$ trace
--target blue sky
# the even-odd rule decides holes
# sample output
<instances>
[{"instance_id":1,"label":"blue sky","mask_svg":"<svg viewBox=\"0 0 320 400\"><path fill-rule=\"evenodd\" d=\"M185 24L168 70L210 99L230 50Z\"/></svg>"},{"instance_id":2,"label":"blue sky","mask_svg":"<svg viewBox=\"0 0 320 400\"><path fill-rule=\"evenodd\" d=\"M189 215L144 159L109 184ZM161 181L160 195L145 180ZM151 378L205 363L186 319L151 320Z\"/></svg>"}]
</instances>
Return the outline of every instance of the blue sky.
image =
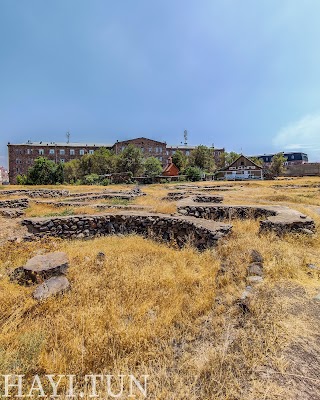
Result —
<instances>
[{"instance_id":1,"label":"blue sky","mask_svg":"<svg viewBox=\"0 0 320 400\"><path fill-rule=\"evenodd\" d=\"M107 142L143 136L178 144L183 140L183 130L188 129L190 144L210 144L250 155L285 150L307 151L311 161L320 161L320 1L313 0L117 0L0 0L0 164L6 164L7 142L24 142L28 140L64 141L67 129L71 131L71 141Z\"/></svg>"}]
</instances>

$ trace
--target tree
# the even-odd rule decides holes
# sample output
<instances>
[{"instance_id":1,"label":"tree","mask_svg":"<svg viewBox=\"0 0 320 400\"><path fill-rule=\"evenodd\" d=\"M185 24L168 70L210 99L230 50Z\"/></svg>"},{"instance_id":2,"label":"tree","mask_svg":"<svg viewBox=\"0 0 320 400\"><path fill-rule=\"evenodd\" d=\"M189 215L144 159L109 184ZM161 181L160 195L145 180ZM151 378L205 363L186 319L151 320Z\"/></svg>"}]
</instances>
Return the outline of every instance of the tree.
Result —
<instances>
[{"instance_id":1,"label":"tree","mask_svg":"<svg viewBox=\"0 0 320 400\"><path fill-rule=\"evenodd\" d=\"M75 159L65 163L64 168L64 173L65 181L69 183L74 183L82 177L81 164L81 163L80 159Z\"/></svg>"},{"instance_id":2,"label":"tree","mask_svg":"<svg viewBox=\"0 0 320 400\"><path fill-rule=\"evenodd\" d=\"M206 146L201 145L192 150L189 160L189 165L195 167L197 167L208 172L211 172L215 170L214 153L213 149L209 148Z\"/></svg>"},{"instance_id":3,"label":"tree","mask_svg":"<svg viewBox=\"0 0 320 400\"><path fill-rule=\"evenodd\" d=\"M99 184L99 175L94 173L87 175L84 176L83 180L83 184L88 185L92 185Z\"/></svg>"},{"instance_id":4,"label":"tree","mask_svg":"<svg viewBox=\"0 0 320 400\"><path fill-rule=\"evenodd\" d=\"M136 147L131 144L130 144L122 151L117 159L117 168L118 172L131 172L135 176L140 172L143 170L143 157L141 149Z\"/></svg>"},{"instance_id":5,"label":"tree","mask_svg":"<svg viewBox=\"0 0 320 400\"><path fill-rule=\"evenodd\" d=\"M116 159L114 153L108 149L106 148L100 148L94 152L95 153L91 155L91 173L96 173L94 174L102 175L111 173L115 171L115 163Z\"/></svg>"},{"instance_id":6,"label":"tree","mask_svg":"<svg viewBox=\"0 0 320 400\"><path fill-rule=\"evenodd\" d=\"M198 167L190 166L186 168L185 173L187 180L193 181L197 181L201 180L203 174L200 168Z\"/></svg>"},{"instance_id":7,"label":"tree","mask_svg":"<svg viewBox=\"0 0 320 400\"><path fill-rule=\"evenodd\" d=\"M225 161L226 161L226 165L229 165L233 163L236 159L240 157L241 154L231 151L230 153L226 152Z\"/></svg>"},{"instance_id":8,"label":"tree","mask_svg":"<svg viewBox=\"0 0 320 400\"><path fill-rule=\"evenodd\" d=\"M283 153L278 153L273 156L270 167L270 171L273 176L279 176L284 170L284 164L287 159L284 157Z\"/></svg>"},{"instance_id":9,"label":"tree","mask_svg":"<svg viewBox=\"0 0 320 400\"><path fill-rule=\"evenodd\" d=\"M145 162L144 165L145 171L145 175L149 177L154 177L160 175L163 169L161 163L158 158L154 157L148 157Z\"/></svg>"},{"instance_id":10,"label":"tree","mask_svg":"<svg viewBox=\"0 0 320 400\"><path fill-rule=\"evenodd\" d=\"M63 183L64 177L64 168L62 163L56 164L52 161L44 157L40 157L35 160L34 165L28 169L26 176L25 183L32 185L47 185L59 183Z\"/></svg>"},{"instance_id":11,"label":"tree","mask_svg":"<svg viewBox=\"0 0 320 400\"><path fill-rule=\"evenodd\" d=\"M180 172L186 168L187 162L187 158L184 153L183 153L179 150L177 150L172 156L172 162L176 165Z\"/></svg>"},{"instance_id":12,"label":"tree","mask_svg":"<svg viewBox=\"0 0 320 400\"><path fill-rule=\"evenodd\" d=\"M250 160L256 164L260 166L263 166L263 161L257 157L249 157Z\"/></svg>"}]
</instances>

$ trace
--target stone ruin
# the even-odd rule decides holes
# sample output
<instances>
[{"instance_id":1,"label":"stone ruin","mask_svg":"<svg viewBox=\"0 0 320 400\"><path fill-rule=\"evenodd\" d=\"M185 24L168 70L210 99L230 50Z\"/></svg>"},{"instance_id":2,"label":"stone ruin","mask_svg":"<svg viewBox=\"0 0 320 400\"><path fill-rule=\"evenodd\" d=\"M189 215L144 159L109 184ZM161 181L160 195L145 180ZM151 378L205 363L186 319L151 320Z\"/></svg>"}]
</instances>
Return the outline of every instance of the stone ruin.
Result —
<instances>
[{"instance_id":1,"label":"stone ruin","mask_svg":"<svg viewBox=\"0 0 320 400\"><path fill-rule=\"evenodd\" d=\"M178 213L183 215L218 221L230 221L233 219L245 219L252 218L254 219L267 218L260 221L260 232L273 231L279 235L291 232L313 234L316 229L314 221L309 217L297 211L285 206L256 206L252 205L248 206L238 205L215 205L204 202L200 203L197 198L193 197L179 201L177 209ZM198 201L198 205L193 203Z\"/></svg>"}]
</instances>

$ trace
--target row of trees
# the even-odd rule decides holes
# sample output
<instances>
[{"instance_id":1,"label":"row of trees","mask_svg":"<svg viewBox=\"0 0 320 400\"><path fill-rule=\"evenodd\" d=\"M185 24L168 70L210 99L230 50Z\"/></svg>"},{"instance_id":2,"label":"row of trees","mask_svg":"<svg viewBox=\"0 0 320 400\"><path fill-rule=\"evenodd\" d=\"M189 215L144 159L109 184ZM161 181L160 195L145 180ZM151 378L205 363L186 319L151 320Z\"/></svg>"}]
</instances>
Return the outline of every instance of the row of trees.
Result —
<instances>
[{"instance_id":1,"label":"row of trees","mask_svg":"<svg viewBox=\"0 0 320 400\"><path fill-rule=\"evenodd\" d=\"M142 176L153 177L161 175L162 169L162 165L158 158L152 157L144 158L141 149L129 144L119 155L105 148L101 148L95 151L94 154L87 154L79 159L75 159L64 164L60 163L57 164L43 157L38 158L33 166L28 170L27 174L18 177L18 183L25 184L39 184L74 183L92 184L97 183L108 184L108 179L103 177L113 173L129 173L133 176ZM222 152L216 166L214 156L214 149L200 145L192 151L188 158L180 151L176 151L172 158L173 163L179 168L181 174L186 176L188 180L200 180L204 173L212 174L218 169L230 164L241 155L235 152L225 153ZM270 174L277 175L281 173L281 169L284 161L283 155L281 154L275 156L270 170ZM258 164L263 165L259 159L251 159Z\"/></svg>"}]
</instances>

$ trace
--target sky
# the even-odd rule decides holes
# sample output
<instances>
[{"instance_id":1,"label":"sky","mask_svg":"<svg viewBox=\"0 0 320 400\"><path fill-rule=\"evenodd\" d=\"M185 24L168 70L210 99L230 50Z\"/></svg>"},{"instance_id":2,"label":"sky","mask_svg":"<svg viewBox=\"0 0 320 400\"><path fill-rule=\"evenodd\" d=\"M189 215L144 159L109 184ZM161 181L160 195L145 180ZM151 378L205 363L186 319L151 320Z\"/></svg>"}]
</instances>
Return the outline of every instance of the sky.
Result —
<instances>
[{"instance_id":1,"label":"sky","mask_svg":"<svg viewBox=\"0 0 320 400\"><path fill-rule=\"evenodd\" d=\"M287 151L305 151L309 156L309 161L320 161L320 4L319 0L95 0L0 0L0 165L7 165L7 143L22 143L28 141L66 141L66 131L71 133L70 141L108 143L138 137L147 137L176 145L182 143L184 130L188 130L188 145L204 144L250 155Z\"/></svg>"}]
</instances>

